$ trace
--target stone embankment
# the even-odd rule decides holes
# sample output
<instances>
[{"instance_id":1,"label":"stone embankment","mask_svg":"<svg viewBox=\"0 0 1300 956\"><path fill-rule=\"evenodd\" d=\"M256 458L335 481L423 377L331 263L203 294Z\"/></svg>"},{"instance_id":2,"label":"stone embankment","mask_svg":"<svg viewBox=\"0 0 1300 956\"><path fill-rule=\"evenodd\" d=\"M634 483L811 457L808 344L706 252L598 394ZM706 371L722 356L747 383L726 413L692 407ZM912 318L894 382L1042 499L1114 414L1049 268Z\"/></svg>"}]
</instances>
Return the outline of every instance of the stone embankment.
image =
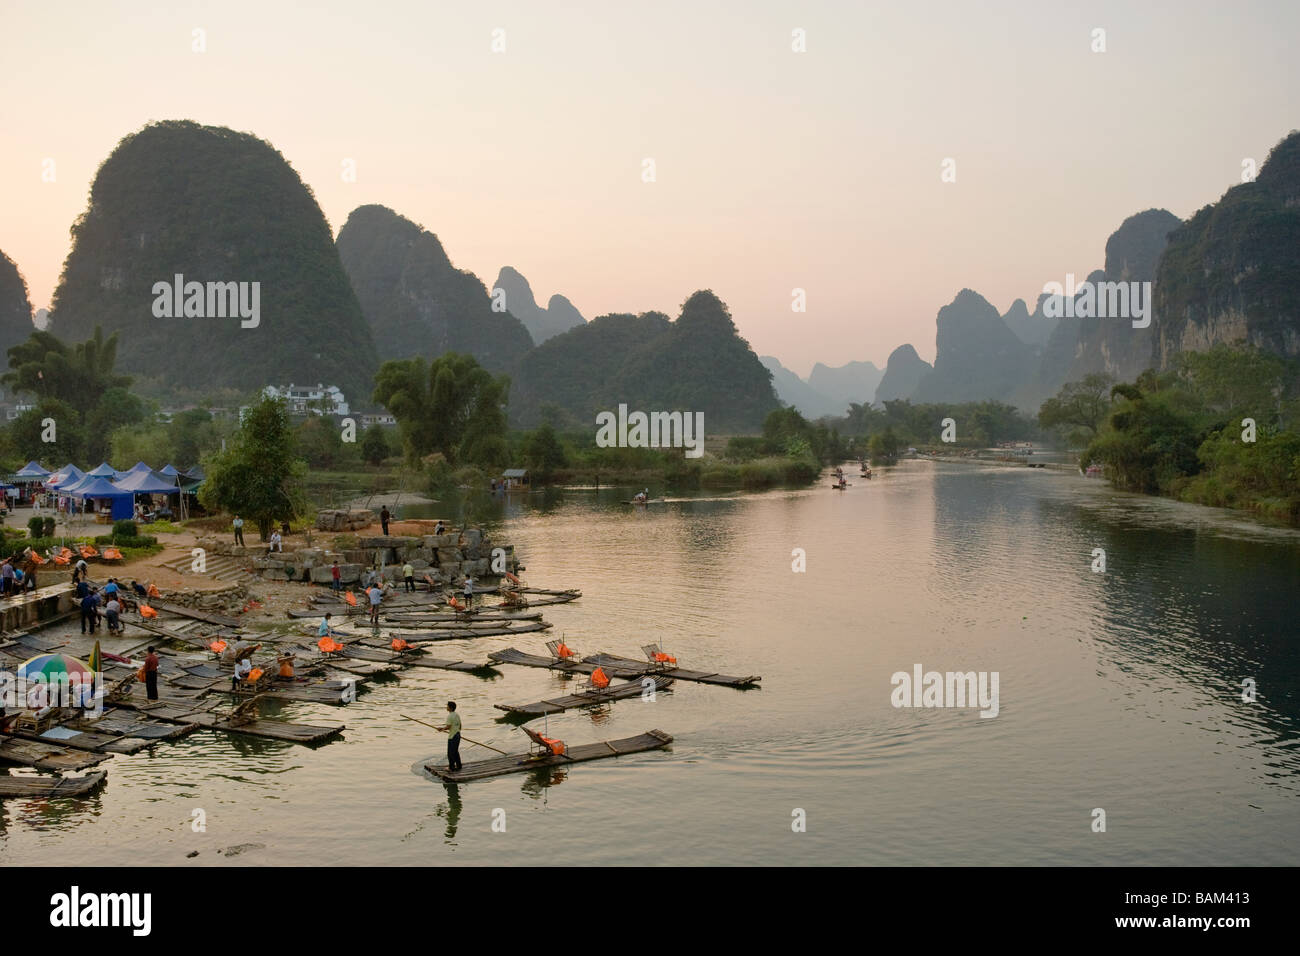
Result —
<instances>
[{"instance_id":1,"label":"stone embankment","mask_svg":"<svg viewBox=\"0 0 1300 956\"><path fill-rule=\"evenodd\" d=\"M384 581L400 585L403 564L410 563L418 580L427 575L440 584L454 584L468 575L476 577L499 574L501 570L515 572L519 566L512 545L497 545L480 529L468 529L440 534L362 535L347 533L354 528L368 528L373 519L372 511L350 512L325 511L318 513L318 530L309 536L308 546L268 554L265 546L239 547L223 537L201 536L196 543L210 555L227 555L248 560L249 570L267 581L295 581L329 585L332 580L332 565L337 560L343 585L357 584L369 569L379 570ZM418 523L407 521L400 524L403 531Z\"/></svg>"}]
</instances>

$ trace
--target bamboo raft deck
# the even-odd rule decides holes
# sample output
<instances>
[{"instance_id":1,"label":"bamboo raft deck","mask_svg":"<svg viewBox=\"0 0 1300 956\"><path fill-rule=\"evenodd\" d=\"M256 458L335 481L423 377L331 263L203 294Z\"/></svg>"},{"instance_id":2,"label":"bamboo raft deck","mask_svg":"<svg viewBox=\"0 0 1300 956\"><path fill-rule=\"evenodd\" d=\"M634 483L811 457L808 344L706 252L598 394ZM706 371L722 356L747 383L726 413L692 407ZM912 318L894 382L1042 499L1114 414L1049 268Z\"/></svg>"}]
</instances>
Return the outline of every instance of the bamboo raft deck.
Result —
<instances>
[{"instance_id":1,"label":"bamboo raft deck","mask_svg":"<svg viewBox=\"0 0 1300 956\"><path fill-rule=\"evenodd\" d=\"M470 623L492 621L521 621L542 619L541 611L517 610L498 611L497 606L476 608L468 612L439 611L423 612L409 611L385 614L385 620L391 622L440 623L444 622L457 623Z\"/></svg>"},{"instance_id":2,"label":"bamboo raft deck","mask_svg":"<svg viewBox=\"0 0 1300 956\"><path fill-rule=\"evenodd\" d=\"M529 718L560 713L567 710L641 696L643 690L642 681L638 679L611 686L603 690L595 690L553 698L527 704L495 704L494 707L511 715ZM673 683L672 679L654 675L653 680L655 693L669 689Z\"/></svg>"},{"instance_id":3,"label":"bamboo raft deck","mask_svg":"<svg viewBox=\"0 0 1300 956\"><path fill-rule=\"evenodd\" d=\"M637 736L574 746L562 755L545 754L541 756L526 754L511 755L467 763L459 771L451 772L444 765L426 764L424 769L447 782L460 783L512 773L528 771L666 748L674 739L660 730L651 730Z\"/></svg>"},{"instance_id":4,"label":"bamboo raft deck","mask_svg":"<svg viewBox=\"0 0 1300 956\"><path fill-rule=\"evenodd\" d=\"M0 761L41 770L58 771L76 771L95 766L111 758L111 754L80 751L57 746L48 741L33 741L4 735L0 740Z\"/></svg>"},{"instance_id":5,"label":"bamboo raft deck","mask_svg":"<svg viewBox=\"0 0 1300 956\"><path fill-rule=\"evenodd\" d=\"M609 676L628 679L654 675L659 675L678 680L744 689L752 688L762 680L760 676L736 677L711 672L697 671L676 667L665 668L653 663L601 653L586 656L581 660L561 660L551 657L526 653L515 648L492 652L488 656L490 662L535 667L570 673L591 674L599 665Z\"/></svg>"},{"instance_id":6,"label":"bamboo raft deck","mask_svg":"<svg viewBox=\"0 0 1300 956\"><path fill-rule=\"evenodd\" d=\"M106 771L95 771L79 777L7 776L0 776L0 798L11 797L25 797L56 798L82 796L103 784L107 777Z\"/></svg>"},{"instance_id":7,"label":"bamboo raft deck","mask_svg":"<svg viewBox=\"0 0 1300 956\"><path fill-rule=\"evenodd\" d=\"M548 630L554 625L543 620L529 621L491 621L457 623L447 622L433 622L389 623L384 626L404 631L415 631L417 636L403 635L408 641L420 640L425 641L467 639L477 637L507 636Z\"/></svg>"},{"instance_id":8,"label":"bamboo raft deck","mask_svg":"<svg viewBox=\"0 0 1300 956\"><path fill-rule=\"evenodd\" d=\"M215 702L202 702L197 707L192 703L138 700L121 701L120 706L136 709L158 720L187 725L194 724L196 728L303 744L313 744L325 741L342 733L346 725L317 725L299 724L286 721L255 718L243 718L231 719L229 715L217 712Z\"/></svg>"},{"instance_id":9,"label":"bamboo raft deck","mask_svg":"<svg viewBox=\"0 0 1300 956\"><path fill-rule=\"evenodd\" d=\"M457 671L471 673L497 673L489 663L431 658L422 648L414 648L404 651L393 651L389 645L366 640L345 644L344 649L336 654L365 661L390 663L402 667L408 666Z\"/></svg>"}]
</instances>

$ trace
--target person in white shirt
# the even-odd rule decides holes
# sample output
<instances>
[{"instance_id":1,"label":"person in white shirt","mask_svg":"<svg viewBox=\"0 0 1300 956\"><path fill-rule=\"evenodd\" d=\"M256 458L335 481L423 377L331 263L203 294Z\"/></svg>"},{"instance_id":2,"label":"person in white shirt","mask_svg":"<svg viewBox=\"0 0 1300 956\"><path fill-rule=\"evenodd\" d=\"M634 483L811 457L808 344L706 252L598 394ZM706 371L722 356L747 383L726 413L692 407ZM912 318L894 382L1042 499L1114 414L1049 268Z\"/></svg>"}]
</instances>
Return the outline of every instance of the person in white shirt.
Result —
<instances>
[{"instance_id":1,"label":"person in white shirt","mask_svg":"<svg viewBox=\"0 0 1300 956\"><path fill-rule=\"evenodd\" d=\"M282 552L282 538L279 530L274 530L270 537L270 545L268 550L268 554L274 552Z\"/></svg>"},{"instance_id":2,"label":"person in white shirt","mask_svg":"<svg viewBox=\"0 0 1300 956\"><path fill-rule=\"evenodd\" d=\"M252 670L251 658L246 657L236 660L234 667L234 676L232 679L232 689L237 689L239 682L247 678Z\"/></svg>"}]
</instances>

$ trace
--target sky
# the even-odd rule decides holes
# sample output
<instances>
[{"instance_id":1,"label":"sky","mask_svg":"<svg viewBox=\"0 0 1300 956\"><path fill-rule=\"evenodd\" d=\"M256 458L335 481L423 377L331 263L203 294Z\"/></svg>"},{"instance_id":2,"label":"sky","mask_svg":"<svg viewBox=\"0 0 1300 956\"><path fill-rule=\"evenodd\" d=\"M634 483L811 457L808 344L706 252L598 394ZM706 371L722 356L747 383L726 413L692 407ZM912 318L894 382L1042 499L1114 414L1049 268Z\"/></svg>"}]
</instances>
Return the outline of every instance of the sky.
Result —
<instances>
[{"instance_id":1,"label":"sky","mask_svg":"<svg viewBox=\"0 0 1300 956\"><path fill-rule=\"evenodd\" d=\"M1044 284L1101 267L1106 239L1128 215L1157 206L1186 218L1241 180L1244 159L1262 164L1270 148L1300 123L1299 3L1290 2L797 2L605 2L382 0L301 4L215 0L0 0L0 246L25 274L34 308L48 307L97 168L124 136L153 121L182 118L254 133L274 145L312 189L336 234L356 206L380 202L438 234L452 261L491 285L502 265L526 275L539 302L565 294L585 316L656 309L675 317L691 292L708 287L721 297L754 350L806 375L815 362L884 361L905 341L933 360L936 312L968 286L1005 311L1017 297L1033 303Z\"/></svg>"}]
</instances>

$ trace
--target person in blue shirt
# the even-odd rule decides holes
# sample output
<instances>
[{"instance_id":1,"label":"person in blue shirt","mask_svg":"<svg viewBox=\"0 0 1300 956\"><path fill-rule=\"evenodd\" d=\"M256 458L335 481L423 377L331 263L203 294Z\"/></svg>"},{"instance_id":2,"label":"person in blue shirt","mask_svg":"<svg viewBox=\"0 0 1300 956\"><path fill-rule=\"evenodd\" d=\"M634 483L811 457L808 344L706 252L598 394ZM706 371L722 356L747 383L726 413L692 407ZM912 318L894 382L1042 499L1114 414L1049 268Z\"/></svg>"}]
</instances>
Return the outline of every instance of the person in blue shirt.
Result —
<instances>
[{"instance_id":1,"label":"person in blue shirt","mask_svg":"<svg viewBox=\"0 0 1300 956\"><path fill-rule=\"evenodd\" d=\"M87 623L89 623L89 633L93 635L98 621L98 614L99 598L97 592L91 591L81 601L81 622L83 635L87 632Z\"/></svg>"}]
</instances>

